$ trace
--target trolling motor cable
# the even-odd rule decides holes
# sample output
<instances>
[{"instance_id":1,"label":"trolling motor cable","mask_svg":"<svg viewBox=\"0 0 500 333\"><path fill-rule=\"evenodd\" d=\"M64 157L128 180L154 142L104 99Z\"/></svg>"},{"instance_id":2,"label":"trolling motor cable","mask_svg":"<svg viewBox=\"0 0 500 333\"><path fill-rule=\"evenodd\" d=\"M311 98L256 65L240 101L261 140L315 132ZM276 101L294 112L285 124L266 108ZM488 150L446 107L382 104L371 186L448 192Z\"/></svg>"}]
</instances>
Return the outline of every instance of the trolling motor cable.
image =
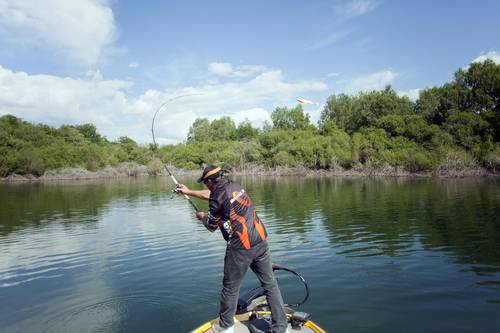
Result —
<instances>
[{"instance_id":1,"label":"trolling motor cable","mask_svg":"<svg viewBox=\"0 0 500 333\"><path fill-rule=\"evenodd\" d=\"M302 301L298 303L290 304L285 304L286 306L293 307L298 307L302 305L306 302L309 297L309 293L310 293L309 287L306 281L303 276L291 269L273 263L272 266L273 271L281 270L289 272L298 277L301 281L305 287L306 293L306 294Z\"/></svg>"},{"instance_id":2,"label":"trolling motor cable","mask_svg":"<svg viewBox=\"0 0 500 333\"><path fill-rule=\"evenodd\" d=\"M202 95L200 94L184 94L186 95L182 95L174 97L166 101L162 104L160 106L156 111L153 117L152 122L151 129L154 146L154 153L158 148L158 146L155 139L154 128L154 123L157 115L162 108L169 103L177 99L178 99L189 96ZM163 166L176 186L180 184L179 183L175 177L172 172L167 166L165 163ZM197 212L201 211L200 210L197 206L191 199L190 197L185 194L182 195L187 199L190 204L195 210Z\"/></svg>"},{"instance_id":3,"label":"trolling motor cable","mask_svg":"<svg viewBox=\"0 0 500 333\"><path fill-rule=\"evenodd\" d=\"M237 314L240 314L249 311L249 309L254 309L255 303L252 307L252 303L259 299L260 296L266 295L262 286L258 286L250 290L239 298L237 308ZM275 271L282 270L290 273L298 277L304 286L306 293L304 297L300 302L296 303L286 303L284 307L293 308L298 307L304 304L308 300L310 291L307 283L303 276L293 270L273 263L272 268L273 272Z\"/></svg>"}]
</instances>

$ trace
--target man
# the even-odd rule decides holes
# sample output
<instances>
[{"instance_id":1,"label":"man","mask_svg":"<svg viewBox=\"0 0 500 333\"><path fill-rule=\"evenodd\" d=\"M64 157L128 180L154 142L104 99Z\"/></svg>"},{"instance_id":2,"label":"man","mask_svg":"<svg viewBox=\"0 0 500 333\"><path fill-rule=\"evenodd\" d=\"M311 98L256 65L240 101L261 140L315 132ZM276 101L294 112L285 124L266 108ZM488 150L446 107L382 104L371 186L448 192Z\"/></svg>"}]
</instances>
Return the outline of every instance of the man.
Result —
<instances>
[{"instance_id":1,"label":"man","mask_svg":"<svg viewBox=\"0 0 500 333\"><path fill-rule=\"evenodd\" d=\"M208 213L196 212L196 216L211 233L219 228L227 244L224 262L224 270L223 287L220 297L219 324L213 328L215 332L233 332L234 316L236 312L239 288L248 267L256 274L263 288L272 313L272 332L281 333L286 332L287 322L282 297L272 270L272 264L268 244L266 240L267 234L265 227L255 212L251 199L239 184L224 177L221 168L216 166L208 166L203 171L202 175L197 182L206 184L207 190L192 190L181 184L176 187L176 192L210 201Z\"/></svg>"}]
</instances>

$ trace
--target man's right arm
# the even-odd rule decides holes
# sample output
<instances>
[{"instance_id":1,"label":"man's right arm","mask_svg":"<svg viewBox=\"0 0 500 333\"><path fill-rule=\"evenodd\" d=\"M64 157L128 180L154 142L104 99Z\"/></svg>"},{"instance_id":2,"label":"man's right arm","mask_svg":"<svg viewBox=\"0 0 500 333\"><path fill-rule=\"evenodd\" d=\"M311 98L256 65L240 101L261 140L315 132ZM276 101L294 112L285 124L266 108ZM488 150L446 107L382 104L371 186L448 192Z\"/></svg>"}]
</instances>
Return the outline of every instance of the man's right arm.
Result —
<instances>
[{"instance_id":1,"label":"man's right arm","mask_svg":"<svg viewBox=\"0 0 500 333\"><path fill-rule=\"evenodd\" d=\"M194 197L205 200L209 200L211 191L207 189L201 190L192 190L190 189L186 186L182 184L178 184L177 186L176 184L175 192L181 194L185 194L189 196Z\"/></svg>"},{"instance_id":2,"label":"man's right arm","mask_svg":"<svg viewBox=\"0 0 500 333\"><path fill-rule=\"evenodd\" d=\"M218 204L216 200L213 199L209 201L209 210L207 213L201 212L196 212L196 216L203 224L206 228L208 230L211 232L215 231L219 226L221 219L220 213L218 211Z\"/></svg>"}]
</instances>

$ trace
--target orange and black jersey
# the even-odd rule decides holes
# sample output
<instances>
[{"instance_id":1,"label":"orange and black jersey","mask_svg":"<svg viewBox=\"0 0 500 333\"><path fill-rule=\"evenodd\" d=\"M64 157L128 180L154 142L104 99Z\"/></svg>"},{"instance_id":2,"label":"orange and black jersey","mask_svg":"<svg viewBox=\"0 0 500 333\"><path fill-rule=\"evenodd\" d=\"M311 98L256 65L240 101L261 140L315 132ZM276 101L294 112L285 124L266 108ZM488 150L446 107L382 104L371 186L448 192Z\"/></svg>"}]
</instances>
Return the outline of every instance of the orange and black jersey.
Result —
<instances>
[{"instance_id":1,"label":"orange and black jersey","mask_svg":"<svg viewBox=\"0 0 500 333\"><path fill-rule=\"evenodd\" d=\"M225 240L228 241L231 247L249 249L267 238L267 233L263 224L260 220L255 211L251 200L247 193L241 187L238 183L222 178L215 184L215 188L211 192L209 200L209 212L203 220L203 223L208 230L214 231L219 227Z\"/></svg>"}]
</instances>

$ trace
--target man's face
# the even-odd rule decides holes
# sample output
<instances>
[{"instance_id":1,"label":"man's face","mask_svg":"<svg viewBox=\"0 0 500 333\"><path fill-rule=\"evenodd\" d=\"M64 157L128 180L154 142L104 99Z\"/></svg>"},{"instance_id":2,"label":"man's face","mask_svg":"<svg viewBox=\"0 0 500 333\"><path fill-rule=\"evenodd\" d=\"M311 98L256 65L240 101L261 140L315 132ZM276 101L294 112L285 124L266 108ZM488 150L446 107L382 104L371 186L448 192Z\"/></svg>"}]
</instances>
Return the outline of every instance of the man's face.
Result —
<instances>
[{"instance_id":1,"label":"man's face","mask_svg":"<svg viewBox=\"0 0 500 333\"><path fill-rule=\"evenodd\" d=\"M213 187L213 182L209 179L208 179L204 181L205 186L206 186L211 192Z\"/></svg>"}]
</instances>

